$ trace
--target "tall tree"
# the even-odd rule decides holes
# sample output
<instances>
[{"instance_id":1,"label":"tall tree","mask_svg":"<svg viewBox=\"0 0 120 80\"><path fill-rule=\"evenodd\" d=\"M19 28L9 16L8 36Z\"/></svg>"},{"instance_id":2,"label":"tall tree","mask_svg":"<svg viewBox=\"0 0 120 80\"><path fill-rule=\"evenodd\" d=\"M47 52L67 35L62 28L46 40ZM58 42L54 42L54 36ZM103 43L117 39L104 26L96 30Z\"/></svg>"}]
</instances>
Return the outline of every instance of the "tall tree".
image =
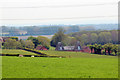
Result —
<instances>
[{"instance_id":1,"label":"tall tree","mask_svg":"<svg viewBox=\"0 0 120 80\"><path fill-rule=\"evenodd\" d=\"M38 43L38 44L43 46L47 48L48 50L50 46L50 41L47 37L39 36L37 37Z\"/></svg>"},{"instance_id":2,"label":"tall tree","mask_svg":"<svg viewBox=\"0 0 120 80\"><path fill-rule=\"evenodd\" d=\"M93 53L93 49L94 49L93 45L86 45L90 48L91 52L92 53Z\"/></svg>"},{"instance_id":3,"label":"tall tree","mask_svg":"<svg viewBox=\"0 0 120 80\"><path fill-rule=\"evenodd\" d=\"M32 41L30 40L26 40L25 43L25 47L30 49L34 49L34 45Z\"/></svg>"},{"instance_id":4,"label":"tall tree","mask_svg":"<svg viewBox=\"0 0 120 80\"><path fill-rule=\"evenodd\" d=\"M117 55L118 49L118 45L113 45L112 49L115 53L115 55Z\"/></svg>"},{"instance_id":5,"label":"tall tree","mask_svg":"<svg viewBox=\"0 0 120 80\"><path fill-rule=\"evenodd\" d=\"M98 38L98 35L95 33L91 33L90 38L90 42L89 43L93 44L97 42Z\"/></svg>"},{"instance_id":6,"label":"tall tree","mask_svg":"<svg viewBox=\"0 0 120 80\"><path fill-rule=\"evenodd\" d=\"M20 39L19 43L20 42L23 49L25 48L25 41L21 39Z\"/></svg>"},{"instance_id":7,"label":"tall tree","mask_svg":"<svg viewBox=\"0 0 120 80\"><path fill-rule=\"evenodd\" d=\"M109 32L102 32L98 35L99 37L98 38L98 42L102 44L109 43L111 42L111 33Z\"/></svg>"},{"instance_id":8,"label":"tall tree","mask_svg":"<svg viewBox=\"0 0 120 80\"><path fill-rule=\"evenodd\" d=\"M38 39L36 37L30 36L30 38L29 36L27 40L30 40L34 43L35 47L35 49L38 44Z\"/></svg>"},{"instance_id":9,"label":"tall tree","mask_svg":"<svg viewBox=\"0 0 120 80\"><path fill-rule=\"evenodd\" d=\"M4 44L5 45L3 45L5 49L16 49L16 40L14 39L7 39Z\"/></svg>"},{"instance_id":10,"label":"tall tree","mask_svg":"<svg viewBox=\"0 0 120 80\"><path fill-rule=\"evenodd\" d=\"M80 41L80 45L83 46L84 46L84 42L81 37L76 35L75 37L77 41Z\"/></svg>"},{"instance_id":11,"label":"tall tree","mask_svg":"<svg viewBox=\"0 0 120 80\"><path fill-rule=\"evenodd\" d=\"M75 37L71 37L67 36L69 37L64 37L66 38L62 41L63 45L68 46L74 46L75 45L77 41Z\"/></svg>"},{"instance_id":12,"label":"tall tree","mask_svg":"<svg viewBox=\"0 0 120 80\"><path fill-rule=\"evenodd\" d=\"M104 48L107 50L109 55L111 55L112 47L113 49L113 44L112 43L109 43L105 44Z\"/></svg>"},{"instance_id":13,"label":"tall tree","mask_svg":"<svg viewBox=\"0 0 120 80\"><path fill-rule=\"evenodd\" d=\"M86 34L82 34L81 36L82 42L83 40L85 45L86 44L88 43L88 35Z\"/></svg>"},{"instance_id":14,"label":"tall tree","mask_svg":"<svg viewBox=\"0 0 120 80\"><path fill-rule=\"evenodd\" d=\"M55 46L59 43L57 42L61 42L65 39L66 35L64 34L65 30L62 28L59 28L58 32L56 33L55 34L52 38L51 42L51 46L57 47Z\"/></svg>"},{"instance_id":15,"label":"tall tree","mask_svg":"<svg viewBox=\"0 0 120 80\"><path fill-rule=\"evenodd\" d=\"M23 47L20 42L21 41L16 41L15 45L16 43L16 49L20 49L23 48Z\"/></svg>"},{"instance_id":16,"label":"tall tree","mask_svg":"<svg viewBox=\"0 0 120 80\"><path fill-rule=\"evenodd\" d=\"M116 30L112 31L111 30L112 39L112 43L116 44L117 42L118 44L118 31L114 31Z\"/></svg>"}]
</instances>

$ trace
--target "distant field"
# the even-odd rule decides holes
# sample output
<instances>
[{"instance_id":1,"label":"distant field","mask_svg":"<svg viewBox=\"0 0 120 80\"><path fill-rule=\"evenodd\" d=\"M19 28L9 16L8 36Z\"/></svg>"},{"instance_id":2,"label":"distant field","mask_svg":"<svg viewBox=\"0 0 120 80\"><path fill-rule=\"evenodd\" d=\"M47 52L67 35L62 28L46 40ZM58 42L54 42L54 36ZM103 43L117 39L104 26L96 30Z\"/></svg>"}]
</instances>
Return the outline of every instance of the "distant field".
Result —
<instances>
[{"instance_id":1,"label":"distant field","mask_svg":"<svg viewBox=\"0 0 120 80\"><path fill-rule=\"evenodd\" d=\"M53 35L35 35L37 36L32 36L34 37L43 36L48 38L51 39ZM31 36L16 36L20 39L21 39L25 40L29 37Z\"/></svg>"},{"instance_id":2,"label":"distant field","mask_svg":"<svg viewBox=\"0 0 120 80\"><path fill-rule=\"evenodd\" d=\"M2 59L3 64L2 65L2 77L5 78L117 78L118 76L118 59L116 57L110 58L106 57L106 58L73 58L52 58L34 57L35 58L27 57L15 57L3 56Z\"/></svg>"},{"instance_id":3,"label":"distant field","mask_svg":"<svg viewBox=\"0 0 120 80\"><path fill-rule=\"evenodd\" d=\"M43 51L39 50L38 51L46 54L52 56L62 56L68 58L110 58L114 57L117 58L117 56L101 55L95 54L93 54L80 52L76 52L64 51L58 51L52 50L55 48L51 48L51 49L47 51ZM38 55L40 54L35 54L35 53L23 50L15 49L2 49L2 54L16 54L29 55Z\"/></svg>"},{"instance_id":4,"label":"distant field","mask_svg":"<svg viewBox=\"0 0 120 80\"><path fill-rule=\"evenodd\" d=\"M63 56L69 58L109 58L116 57L117 59L117 56L115 56L103 55L93 54L80 52L76 52L64 51L54 51L51 50L47 51L40 51L42 52L49 55L58 56Z\"/></svg>"},{"instance_id":5,"label":"distant field","mask_svg":"<svg viewBox=\"0 0 120 80\"><path fill-rule=\"evenodd\" d=\"M16 54L29 55L37 55L37 54L30 52L22 50L12 49L2 49L2 54Z\"/></svg>"}]
</instances>

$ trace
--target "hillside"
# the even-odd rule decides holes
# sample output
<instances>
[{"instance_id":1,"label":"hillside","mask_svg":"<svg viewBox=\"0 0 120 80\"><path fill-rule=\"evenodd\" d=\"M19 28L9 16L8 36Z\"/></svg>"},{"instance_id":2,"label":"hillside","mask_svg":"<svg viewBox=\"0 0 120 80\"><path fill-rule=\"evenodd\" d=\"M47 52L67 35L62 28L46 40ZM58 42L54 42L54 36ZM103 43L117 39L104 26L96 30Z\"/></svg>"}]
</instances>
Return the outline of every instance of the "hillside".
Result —
<instances>
[{"instance_id":1,"label":"hillside","mask_svg":"<svg viewBox=\"0 0 120 80\"><path fill-rule=\"evenodd\" d=\"M118 28L118 24L85 24L83 25L78 24L74 25L44 25L30 26L18 26L20 27L14 26L2 26L2 35L5 36L22 36L37 35L51 35L55 34L58 30L58 29L62 27L67 32L65 32L66 34L75 32L84 31L88 31L103 30L117 30Z\"/></svg>"}]
</instances>

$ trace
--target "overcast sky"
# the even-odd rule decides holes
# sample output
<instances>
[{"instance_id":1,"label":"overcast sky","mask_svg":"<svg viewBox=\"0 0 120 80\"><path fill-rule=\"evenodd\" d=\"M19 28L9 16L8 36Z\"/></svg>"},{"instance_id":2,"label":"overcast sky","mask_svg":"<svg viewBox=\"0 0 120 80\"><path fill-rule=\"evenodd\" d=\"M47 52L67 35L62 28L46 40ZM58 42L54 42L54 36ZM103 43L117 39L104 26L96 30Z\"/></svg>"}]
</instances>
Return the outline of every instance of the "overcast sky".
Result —
<instances>
[{"instance_id":1,"label":"overcast sky","mask_svg":"<svg viewBox=\"0 0 120 80\"><path fill-rule=\"evenodd\" d=\"M22 25L40 25L57 24L91 24L116 23L118 22L117 16L118 14L118 4L117 4L119 0L0 0L0 19L1 25L15 25L19 26Z\"/></svg>"}]
</instances>

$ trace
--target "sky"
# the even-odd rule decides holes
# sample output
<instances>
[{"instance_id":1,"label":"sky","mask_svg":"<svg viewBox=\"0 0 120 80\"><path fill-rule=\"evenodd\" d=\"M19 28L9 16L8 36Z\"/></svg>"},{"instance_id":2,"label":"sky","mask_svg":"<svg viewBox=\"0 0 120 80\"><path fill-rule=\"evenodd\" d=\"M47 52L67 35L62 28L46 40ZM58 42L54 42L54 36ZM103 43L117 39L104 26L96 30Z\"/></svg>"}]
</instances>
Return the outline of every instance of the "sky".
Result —
<instances>
[{"instance_id":1,"label":"sky","mask_svg":"<svg viewBox=\"0 0 120 80\"><path fill-rule=\"evenodd\" d=\"M118 4L119 0L0 0L0 25L16 26L29 25L38 25L63 24L67 25L70 24L72 25L77 24L101 24L118 23Z\"/></svg>"}]
</instances>

